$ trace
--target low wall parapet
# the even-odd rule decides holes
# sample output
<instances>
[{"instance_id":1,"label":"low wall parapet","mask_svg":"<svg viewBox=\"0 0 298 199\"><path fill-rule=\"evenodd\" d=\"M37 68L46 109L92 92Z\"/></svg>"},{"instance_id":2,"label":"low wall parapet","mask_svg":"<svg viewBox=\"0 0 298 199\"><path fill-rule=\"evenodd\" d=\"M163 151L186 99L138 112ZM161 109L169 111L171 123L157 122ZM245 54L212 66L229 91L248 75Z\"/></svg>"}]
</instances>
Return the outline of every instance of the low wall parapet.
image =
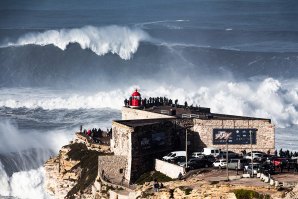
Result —
<instances>
[{"instance_id":1,"label":"low wall parapet","mask_svg":"<svg viewBox=\"0 0 298 199\"><path fill-rule=\"evenodd\" d=\"M155 159L155 170L160 172L174 179L178 178L179 173L183 174L184 172L184 167L183 167L170 163L157 159Z\"/></svg>"}]
</instances>

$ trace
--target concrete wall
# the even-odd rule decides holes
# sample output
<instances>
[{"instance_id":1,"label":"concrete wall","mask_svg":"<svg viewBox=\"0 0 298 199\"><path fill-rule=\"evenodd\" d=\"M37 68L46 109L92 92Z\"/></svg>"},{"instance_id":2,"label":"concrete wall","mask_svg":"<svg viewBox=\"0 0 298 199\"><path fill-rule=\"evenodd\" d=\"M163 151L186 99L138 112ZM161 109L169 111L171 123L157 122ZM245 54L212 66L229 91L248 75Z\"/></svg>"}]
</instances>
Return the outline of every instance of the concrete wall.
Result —
<instances>
[{"instance_id":1,"label":"concrete wall","mask_svg":"<svg viewBox=\"0 0 298 199\"><path fill-rule=\"evenodd\" d=\"M163 118L175 118L175 117L167 115L155 113L147 111L140 110L136 109L129 108L127 107L123 107L122 110L122 120L142 119L146 119Z\"/></svg>"},{"instance_id":2,"label":"concrete wall","mask_svg":"<svg viewBox=\"0 0 298 199\"><path fill-rule=\"evenodd\" d=\"M156 159L155 162L155 170L160 172L174 179L178 178L179 173L183 174L184 172L184 168L180 166L173 164L160 160Z\"/></svg>"},{"instance_id":3,"label":"concrete wall","mask_svg":"<svg viewBox=\"0 0 298 199\"><path fill-rule=\"evenodd\" d=\"M102 170L104 170L104 175L111 177L111 179L117 182L121 181L121 180L124 174L125 176L126 181L129 181L130 179L130 173L128 170L128 164L126 156L119 156L115 155L113 156L99 156L98 161L98 175L101 175ZM120 173L120 169L123 169L123 173Z\"/></svg>"},{"instance_id":4,"label":"concrete wall","mask_svg":"<svg viewBox=\"0 0 298 199\"><path fill-rule=\"evenodd\" d=\"M131 152L131 134L134 130L134 129L125 125L113 121L112 124L112 132L111 147L111 151L116 155L130 156Z\"/></svg>"},{"instance_id":5,"label":"concrete wall","mask_svg":"<svg viewBox=\"0 0 298 199\"><path fill-rule=\"evenodd\" d=\"M213 129L216 128L254 128L258 129L256 136L256 144L252 144L253 150L258 150L266 152L269 150L273 153L275 146L275 126L267 120L210 120L194 119L194 124L193 131L198 133L200 139L203 146L211 147L220 148L224 150L227 147L224 145L213 145ZM250 144L244 145L229 145L229 150L240 152L245 149L248 153L250 150Z\"/></svg>"},{"instance_id":6,"label":"concrete wall","mask_svg":"<svg viewBox=\"0 0 298 199\"><path fill-rule=\"evenodd\" d=\"M165 120L161 120L154 124L143 125L139 127L135 127L131 137L132 143L132 158L131 173L132 173L131 177L132 181L136 180L140 175L146 172L154 170L155 164L155 159L163 157L166 154L171 151L175 148L175 139L180 139L175 137L175 124L171 121Z\"/></svg>"},{"instance_id":7,"label":"concrete wall","mask_svg":"<svg viewBox=\"0 0 298 199\"><path fill-rule=\"evenodd\" d=\"M124 125L116 122L112 122L112 137L110 145L111 145L111 151L116 155L121 156L125 156L127 159L127 170L125 174L125 177L129 184L131 180L131 174L132 154L132 148L131 133L133 132L133 128Z\"/></svg>"}]
</instances>

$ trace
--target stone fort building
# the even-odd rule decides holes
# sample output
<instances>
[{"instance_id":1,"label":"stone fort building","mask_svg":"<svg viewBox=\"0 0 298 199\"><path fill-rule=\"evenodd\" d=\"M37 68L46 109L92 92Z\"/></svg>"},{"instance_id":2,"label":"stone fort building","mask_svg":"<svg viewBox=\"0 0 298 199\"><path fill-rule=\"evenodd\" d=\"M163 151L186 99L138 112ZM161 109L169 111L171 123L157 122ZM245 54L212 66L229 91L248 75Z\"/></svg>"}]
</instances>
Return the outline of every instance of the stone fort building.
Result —
<instances>
[{"instance_id":1,"label":"stone fort building","mask_svg":"<svg viewBox=\"0 0 298 199\"><path fill-rule=\"evenodd\" d=\"M155 159L163 156L172 151L185 150L187 138L188 152L200 151L205 147L212 147L225 150L227 142L229 150L237 152L245 151L250 151L251 147L254 151L273 152L275 149L275 128L270 119L248 117L211 113L209 108L198 107L194 108L187 108L175 105L168 105L154 106L147 108L131 108L129 105L122 108L122 120L113 121L112 126L112 138L110 146L114 156L104 157L99 157L99 168L108 168L111 164L117 167L126 183L133 183L141 174L154 169Z\"/></svg>"}]
</instances>

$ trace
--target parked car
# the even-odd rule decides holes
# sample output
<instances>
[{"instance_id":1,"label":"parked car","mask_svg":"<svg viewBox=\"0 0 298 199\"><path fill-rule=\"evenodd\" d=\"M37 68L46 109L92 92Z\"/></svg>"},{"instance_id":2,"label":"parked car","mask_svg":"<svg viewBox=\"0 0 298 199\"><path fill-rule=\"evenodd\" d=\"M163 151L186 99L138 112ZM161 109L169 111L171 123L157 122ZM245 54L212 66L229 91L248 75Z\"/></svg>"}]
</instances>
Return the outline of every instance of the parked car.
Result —
<instances>
[{"instance_id":1,"label":"parked car","mask_svg":"<svg viewBox=\"0 0 298 199\"><path fill-rule=\"evenodd\" d=\"M231 169L236 169L240 170L244 169L244 165L248 164L247 160L245 159L230 159L228 163L228 168Z\"/></svg>"},{"instance_id":2,"label":"parked car","mask_svg":"<svg viewBox=\"0 0 298 199\"><path fill-rule=\"evenodd\" d=\"M200 158L204 157L204 154L201 152L193 152L191 155L192 158Z\"/></svg>"},{"instance_id":3,"label":"parked car","mask_svg":"<svg viewBox=\"0 0 298 199\"><path fill-rule=\"evenodd\" d=\"M169 161L173 159L177 156L186 156L186 151L174 151L172 152L171 152L165 156L164 155L163 160L168 161Z\"/></svg>"},{"instance_id":4,"label":"parked car","mask_svg":"<svg viewBox=\"0 0 298 199\"><path fill-rule=\"evenodd\" d=\"M242 158L246 159L250 159L250 161L253 157L253 160L261 161L264 155L263 153L252 153L252 156L251 153L249 153L243 156L245 157Z\"/></svg>"},{"instance_id":5,"label":"parked car","mask_svg":"<svg viewBox=\"0 0 298 199\"><path fill-rule=\"evenodd\" d=\"M267 153L260 151L252 151L253 154L254 153L260 153L265 155ZM251 154L251 152L246 153L249 155Z\"/></svg>"},{"instance_id":6,"label":"parked car","mask_svg":"<svg viewBox=\"0 0 298 199\"><path fill-rule=\"evenodd\" d=\"M232 151L228 151L228 158L231 159L239 158L242 156ZM226 151L221 151L219 155L215 157L218 159L225 159L226 157Z\"/></svg>"},{"instance_id":7,"label":"parked car","mask_svg":"<svg viewBox=\"0 0 298 199\"><path fill-rule=\"evenodd\" d=\"M258 171L261 173L268 174L266 175L270 174L271 174L271 175L275 173L275 166L274 168L273 164L269 163L263 163L265 164L261 164L259 167Z\"/></svg>"},{"instance_id":8,"label":"parked car","mask_svg":"<svg viewBox=\"0 0 298 199\"><path fill-rule=\"evenodd\" d=\"M222 160L217 160L213 163L213 167L224 168L227 166L226 160L224 159L220 159Z\"/></svg>"},{"instance_id":9,"label":"parked car","mask_svg":"<svg viewBox=\"0 0 298 199\"><path fill-rule=\"evenodd\" d=\"M207 155L203 157L205 158L209 161L213 163L214 162L216 161L215 157L212 155Z\"/></svg>"},{"instance_id":10,"label":"parked car","mask_svg":"<svg viewBox=\"0 0 298 199\"><path fill-rule=\"evenodd\" d=\"M244 166L244 171L250 174L252 173L253 170L253 174L257 174L259 170L260 164L261 163L252 163L254 164L249 163L248 165Z\"/></svg>"},{"instance_id":11,"label":"parked car","mask_svg":"<svg viewBox=\"0 0 298 199\"><path fill-rule=\"evenodd\" d=\"M290 161L286 158L282 158L278 157L279 158L275 158L271 159L271 161L273 165L278 167L279 166L282 164L284 166Z\"/></svg>"},{"instance_id":12,"label":"parked car","mask_svg":"<svg viewBox=\"0 0 298 199\"><path fill-rule=\"evenodd\" d=\"M187 168L192 169L205 168L210 167L212 166L212 162L208 161L207 159L191 158L187 163ZM177 164L180 166L185 167L186 167L186 162L182 162Z\"/></svg>"},{"instance_id":13,"label":"parked car","mask_svg":"<svg viewBox=\"0 0 298 199\"><path fill-rule=\"evenodd\" d=\"M194 153L196 153L198 152L195 152L193 153L192 153L191 158L205 159L213 163L215 161L215 157L212 155L195 154L194 156Z\"/></svg>"},{"instance_id":14,"label":"parked car","mask_svg":"<svg viewBox=\"0 0 298 199\"><path fill-rule=\"evenodd\" d=\"M175 164L178 164L180 162L185 162L186 160L186 156L177 156L172 159L168 161Z\"/></svg>"},{"instance_id":15,"label":"parked car","mask_svg":"<svg viewBox=\"0 0 298 199\"><path fill-rule=\"evenodd\" d=\"M202 154L207 155L211 155L215 157L219 155L220 154L220 150L215 148L203 148L203 150Z\"/></svg>"}]
</instances>

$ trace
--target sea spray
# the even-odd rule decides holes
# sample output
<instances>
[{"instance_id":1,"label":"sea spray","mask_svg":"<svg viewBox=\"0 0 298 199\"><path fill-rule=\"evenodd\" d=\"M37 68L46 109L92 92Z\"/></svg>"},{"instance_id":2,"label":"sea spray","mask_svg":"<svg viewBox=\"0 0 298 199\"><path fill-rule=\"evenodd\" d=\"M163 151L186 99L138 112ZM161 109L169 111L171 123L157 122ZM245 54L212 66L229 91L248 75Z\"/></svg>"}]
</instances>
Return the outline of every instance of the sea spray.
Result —
<instances>
[{"instance_id":1,"label":"sea spray","mask_svg":"<svg viewBox=\"0 0 298 199\"><path fill-rule=\"evenodd\" d=\"M11 195L15 197L23 198L38 199L44 199L49 198L49 197L44 190L43 186L44 182L44 171L43 167L41 167L35 170L23 171L14 173L10 180L11 191Z\"/></svg>"},{"instance_id":2,"label":"sea spray","mask_svg":"<svg viewBox=\"0 0 298 199\"><path fill-rule=\"evenodd\" d=\"M42 46L49 45L53 45L63 50L67 49L67 46L72 43L78 43L82 49L89 49L98 55L104 55L108 53L118 54L122 59L127 60L131 59L132 55L136 52L141 41L145 41L150 39L149 35L141 29L134 29L127 27L123 26L119 26L113 25L114 26L98 27L90 26L86 26L81 28L69 29L52 30L48 30L44 32L40 32L28 33L21 37L15 42L10 42L5 45L1 47L31 45L29 44Z\"/></svg>"},{"instance_id":3,"label":"sea spray","mask_svg":"<svg viewBox=\"0 0 298 199\"><path fill-rule=\"evenodd\" d=\"M65 93L57 96L54 92L44 93L42 98L35 96L40 96L33 91L25 97L12 94L7 98L0 101L0 106L6 107L17 108L25 107L29 109L39 108L51 110L58 109L93 109L110 108L120 110L123 105L124 99L129 97L135 88L139 88L143 98L156 97L161 97L165 96L174 100L177 99L180 104L184 104L186 100L189 105L210 107L212 112L258 117L263 117L272 119L274 123L279 127L287 127L298 124L298 114L297 107L298 95L297 80L288 81L284 81L272 78L266 78L261 80L237 82L231 81L218 81L209 86L202 86L198 87L194 83L190 83L187 89L178 86L160 85L136 85L122 89L117 89L106 91L95 92L87 94L73 93Z\"/></svg>"},{"instance_id":4,"label":"sea spray","mask_svg":"<svg viewBox=\"0 0 298 199\"><path fill-rule=\"evenodd\" d=\"M0 196L9 196L11 191L10 188L9 182L9 178L5 171L4 166L1 162L0 160Z\"/></svg>"},{"instance_id":5,"label":"sea spray","mask_svg":"<svg viewBox=\"0 0 298 199\"><path fill-rule=\"evenodd\" d=\"M3 196L9 197L10 196L25 199L49 199L50 197L44 190L43 186L44 182L44 171L43 167L26 171L15 172L11 177L7 176L2 164L0 163L0 197Z\"/></svg>"}]
</instances>

